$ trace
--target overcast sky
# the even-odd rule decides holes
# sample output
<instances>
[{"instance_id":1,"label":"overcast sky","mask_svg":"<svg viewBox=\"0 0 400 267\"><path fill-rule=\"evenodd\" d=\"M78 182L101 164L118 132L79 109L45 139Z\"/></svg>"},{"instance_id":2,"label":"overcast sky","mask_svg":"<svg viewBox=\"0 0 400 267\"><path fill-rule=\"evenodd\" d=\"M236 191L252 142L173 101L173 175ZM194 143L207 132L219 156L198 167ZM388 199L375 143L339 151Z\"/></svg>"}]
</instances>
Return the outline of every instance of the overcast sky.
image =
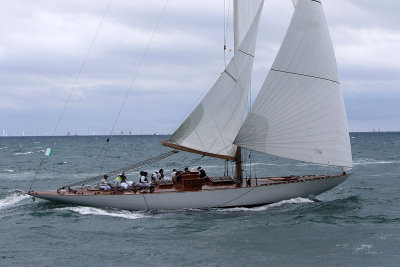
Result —
<instances>
[{"instance_id":1,"label":"overcast sky","mask_svg":"<svg viewBox=\"0 0 400 267\"><path fill-rule=\"evenodd\" d=\"M1 0L0 6L0 131L13 135L42 135L53 132L92 40L110 0L71 0L67 1L45 0ZM116 126L117 130L135 134L170 133L185 117L210 87L224 67L224 0L170 0L137 78ZM336 54L349 124L349 131L400 130L400 20L399 16L400 2L393 0L324 0L323 4ZM113 125L156 24L165 5L166 0L112 0L109 8L68 105L57 129L56 135L64 135L68 132L81 134L106 134ZM260 24L252 86L252 96L256 95L278 50L293 13L292 0L266 0ZM228 47L232 47L232 22L228 26Z\"/></svg>"}]
</instances>

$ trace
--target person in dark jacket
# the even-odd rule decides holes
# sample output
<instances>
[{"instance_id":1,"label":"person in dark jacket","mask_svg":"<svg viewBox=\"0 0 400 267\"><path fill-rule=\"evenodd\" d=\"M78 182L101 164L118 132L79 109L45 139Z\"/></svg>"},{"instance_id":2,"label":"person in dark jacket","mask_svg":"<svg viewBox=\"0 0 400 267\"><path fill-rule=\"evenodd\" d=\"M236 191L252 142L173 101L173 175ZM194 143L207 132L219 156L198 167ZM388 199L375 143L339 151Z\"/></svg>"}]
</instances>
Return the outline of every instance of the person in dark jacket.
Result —
<instances>
[{"instance_id":1,"label":"person in dark jacket","mask_svg":"<svg viewBox=\"0 0 400 267\"><path fill-rule=\"evenodd\" d=\"M199 172L199 174L200 178L203 182L207 180L208 177L205 171L199 166L197 169Z\"/></svg>"}]
</instances>

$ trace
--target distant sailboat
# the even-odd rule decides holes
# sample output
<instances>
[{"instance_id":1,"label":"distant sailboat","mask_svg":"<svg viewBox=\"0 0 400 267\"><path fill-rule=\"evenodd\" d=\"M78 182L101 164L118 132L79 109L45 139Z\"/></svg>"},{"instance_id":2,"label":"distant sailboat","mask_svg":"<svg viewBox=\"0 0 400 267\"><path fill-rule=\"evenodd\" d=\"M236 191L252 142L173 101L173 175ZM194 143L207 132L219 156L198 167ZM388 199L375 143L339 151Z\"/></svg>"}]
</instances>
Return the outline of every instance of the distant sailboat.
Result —
<instances>
[{"instance_id":1,"label":"distant sailboat","mask_svg":"<svg viewBox=\"0 0 400 267\"><path fill-rule=\"evenodd\" d=\"M111 207L132 210L195 208L246 206L260 205L297 197L312 197L322 193L345 181L348 176L346 171L352 167L352 157L345 111L334 53L321 2L317 0L302 0L294 1L295 9L292 19L278 54L252 107L243 122L249 91L255 51L258 26L264 2L263 0L234 0L234 55L222 74L200 103L172 135L163 145L179 150L236 162L236 177L213 177L201 180L198 171L184 172L171 183L156 181L154 192L142 192L135 189L119 191L68 187L56 191L28 192L32 196L59 202L102 207ZM244 181L242 174L242 161L241 148L244 148L289 159L312 163L342 167L340 174L280 177L250 178Z\"/></svg>"}]
</instances>

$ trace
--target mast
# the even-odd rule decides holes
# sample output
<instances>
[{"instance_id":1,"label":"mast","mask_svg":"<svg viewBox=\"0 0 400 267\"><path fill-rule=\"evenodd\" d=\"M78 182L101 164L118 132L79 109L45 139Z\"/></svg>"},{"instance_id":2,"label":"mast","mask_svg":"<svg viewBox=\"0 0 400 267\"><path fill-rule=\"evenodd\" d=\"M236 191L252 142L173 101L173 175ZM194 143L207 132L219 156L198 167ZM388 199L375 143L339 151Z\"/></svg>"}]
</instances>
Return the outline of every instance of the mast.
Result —
<instances>
[{"instance_id":1,"label":"mast","mask_svg":"<svg viewBox=\"0 0 400 267\"><path fill-rule=\"evenodd\" d=\"M243 179L242 172L242 163L241 148L242 147L238 146L236 152L235 158L236 172L236 177L235 177L239 184L241 184Z\"/></svg>"},{"instance_id":2,"label":"mast","mask_svg":"<svg viewBox=\"0 0 400 267\"><path fill-rule=\"evenodd\" d=\"M236 150L236 146L233 142L242 124L249 92L254 59L258 27L264 1L262 0L242 0L240 1L235 1L235 52L231 60L204 98L171 136L168 140L162 142L163 145L193 153L214 157L235 160Z\"/></svg>"},{"instance_id":3,"label":"mast","mask_svg":"<svg viewBox=\"0 0 400 267\"><path fill-rule=\"evenodd\" d=\"M233 0L233 4L234 20L234 53L236 53L236 51L239 47L239 10L239 0Z\"/></svg>"}]
</instances>

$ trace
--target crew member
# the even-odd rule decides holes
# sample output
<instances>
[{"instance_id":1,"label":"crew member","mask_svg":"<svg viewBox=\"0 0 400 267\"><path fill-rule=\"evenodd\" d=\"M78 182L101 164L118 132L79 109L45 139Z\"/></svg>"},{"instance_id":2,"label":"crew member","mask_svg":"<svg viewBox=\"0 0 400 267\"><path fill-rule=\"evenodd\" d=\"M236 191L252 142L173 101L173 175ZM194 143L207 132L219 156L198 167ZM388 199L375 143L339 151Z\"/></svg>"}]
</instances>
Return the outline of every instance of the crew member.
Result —
<instances>
[{"instance_id":1,"label":"crew member","mask_svg":"<svg viewBox=\"0 0 400 267\"><path fill-rule=\"evenodd\" d=\"M199 174L200 178L203 182L207 180L208 177L205 171L199 166L197 169L199 172Z\"/></svg>"},{"instance_id":2,"label":"crew member","mask_svg":"<svg viewBox=\"0 0 400 267\"><path fill-rule=\"evenodd\" d=\"M100 181L99 188L105 190L111 190L111 185L112 184L108 183L108 176L106 175L104 175L103 179Z\"/></svg>"}]
</instances>

